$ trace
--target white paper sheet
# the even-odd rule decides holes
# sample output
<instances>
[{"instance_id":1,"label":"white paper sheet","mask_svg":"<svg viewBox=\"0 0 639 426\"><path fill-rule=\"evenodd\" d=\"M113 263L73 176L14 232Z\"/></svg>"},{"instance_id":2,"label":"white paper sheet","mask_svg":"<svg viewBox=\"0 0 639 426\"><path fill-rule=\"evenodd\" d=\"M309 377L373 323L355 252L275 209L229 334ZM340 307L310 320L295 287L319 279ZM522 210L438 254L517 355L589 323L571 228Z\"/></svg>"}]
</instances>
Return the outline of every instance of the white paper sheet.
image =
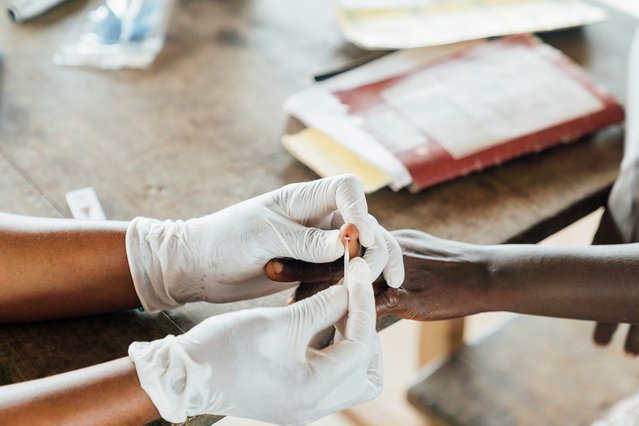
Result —
<instances>
[{"instance_id":1,"label":"white paper sheet","mask_svg":"<svg viewBox=\"0 0 639 426\"><path fill-rule=\"evenodd\" d=\"M577 80L574 75L562 71L560 63L566 59L549 46L512 43L475 41L461 45L400 51L308 88L287 98L284 109L310 127L317 129L382 171L391 178L391 188L397 190L411 183L410 173L397 155L427 146L424 140L434 141L454 158L459 159L499 144L605 108L603 102ZM380 103L360 111L351 111L349 106L340 101L336 94L380 82L384 86L378 93ZM394 77L392 85L382 82ZM469 49L470 53L461 53L461 49ZM570 73L578 72L575 67Z\"/></svg>"},{"instance_id":2,"label":"white paper sheet","mask_svg":"<svg viewBox=\"0 0 639 426\"><path fill-rule=\"evenodd\" d=\"M358 0L343 0L338 9L338 21L346 38L361 47L369 49L393 49L440 45L494 36L554 30L594 23L605 19L606 15L603 10L586 4L579 0L494 0L490 1L462 0L400 0L396 2L388 0L374 0L367 6L368 1Z\"/></svg>"},{"instance_id":3,"label":"white paper sheet","mask_svg":"<svg viewBox=\"0 0 639 426\"><path fill-rule=\"evenodd\" d=\"M548 60L526 46L516 46L494 48L492 44L486 44L476 56L468 59L440 64L421 72L381 93L384 100L412 125L415 133L423 132L433 138L454 158L458 159L514 139L604 109L604 103L574 79Z\"/></svg>"},{"instance_id":4,"label":"white paper sheet","mask_svg":"<svg viewBox=\"0 0 639 426\"><path fill-rule=\"evenodd\" d=\"M391 178L390 187L396 191L410 184L412 179L407 169L395 156L392 152L362 128L362 122L358 122L354 117L348 116L348 110L331 92L347 90L397 75L410 72L425 62L460 51L483 41L472 41L447 46L429 47L395 52L369 63L312 86L289 97L284 104L284 110L297 118L309 127L316 128L383 171Z\"/></svg>"}]
</instances>

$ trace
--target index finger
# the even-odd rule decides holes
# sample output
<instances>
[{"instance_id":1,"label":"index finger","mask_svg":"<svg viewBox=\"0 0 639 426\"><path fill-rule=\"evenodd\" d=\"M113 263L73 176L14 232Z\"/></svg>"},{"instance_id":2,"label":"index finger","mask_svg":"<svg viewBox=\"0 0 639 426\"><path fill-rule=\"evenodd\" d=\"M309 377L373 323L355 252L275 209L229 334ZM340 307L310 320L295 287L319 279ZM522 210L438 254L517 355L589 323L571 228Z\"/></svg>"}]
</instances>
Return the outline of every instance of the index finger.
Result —
<instances>
[{"instance_id":1,"label":"index finger","mask_svg":"<svg viewBox=\"0 0 639 426\"><path fill-rule=\"evenodd\" d=\"M267 277L271 280L277 282L291 282L298 281L303 282L338 281L343 273L343 263L341 259L332 262L324 263L311 263L295 259L272 259L265 265L264 270ZM352 259L361 255L361 247L359 244L359 232L356 226L352 224L343 224L340 230L340 238L343 244L348 236L348 244L349 256Z\"/></svg>"},{"instance_id":2,"label":"index finger","mask_svg":"<svg viewBox=\"0 0 639 426\"><path fill-rule=\"evenodd\" d=\"M373 340L376 332L376 313L374 293L368 265L362 258L356 258L351 261L349 268L349 282L347 283L349 296L348 305L348 311L345 328L345 338L351 341L366 344Z\"/></svg>"},{"instance_id":3,"label":"index finger","mask_svg":"<svg viewBox=\"0 0 639 426\"><path fill-rule=\"evenodd\" d=\"M301 199L305 201L304 207L312 209L312 214L327 214L335 210L339 211L345 222L354 224L360 232L360 240L364 246L374 245L374 226L368 215L368 210L363 185L355 175L345 174L296 185L291 187L293 205ZM289 209L292 219L303 222L309 218L310 212L303 208L298 207ZM309 196L314 202L308 203Z\"/></svg>"}]
</instances>

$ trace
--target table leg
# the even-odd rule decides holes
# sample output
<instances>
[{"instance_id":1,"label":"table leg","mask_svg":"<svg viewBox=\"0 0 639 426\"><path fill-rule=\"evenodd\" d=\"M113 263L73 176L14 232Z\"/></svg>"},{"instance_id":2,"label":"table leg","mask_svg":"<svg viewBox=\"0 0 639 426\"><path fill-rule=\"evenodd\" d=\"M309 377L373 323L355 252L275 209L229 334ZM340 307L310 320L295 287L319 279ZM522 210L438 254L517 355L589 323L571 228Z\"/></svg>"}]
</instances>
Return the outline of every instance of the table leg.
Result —
<instances>
[{"instance_id":1,"label":"table leg","mask_svg":"<svg viewBox=\"0 0 639 426\"><path fill-rule=\"evenodd\" d=\"M418 366L421 367L434 359L448 355L463 344L464 318L450 320L426 322L422 323L420 329Z\"/></svg>"}]
</instances>

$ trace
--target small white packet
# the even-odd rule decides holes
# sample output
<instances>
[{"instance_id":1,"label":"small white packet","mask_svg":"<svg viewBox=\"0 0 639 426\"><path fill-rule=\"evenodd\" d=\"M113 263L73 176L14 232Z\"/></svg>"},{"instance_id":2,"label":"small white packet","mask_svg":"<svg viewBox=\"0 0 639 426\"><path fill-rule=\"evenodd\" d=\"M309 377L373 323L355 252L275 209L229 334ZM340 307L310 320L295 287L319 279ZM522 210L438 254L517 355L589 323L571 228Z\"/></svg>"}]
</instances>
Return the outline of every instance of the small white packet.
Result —
<instances>
[{"instance_id":1,"label":"small white packet","mask_svg":"<svg viewBox=\"0 0 639 426\"><path fill-rule=\"evenodd\" d=\"M56 64L71 66L91 66L104 69L143 68L151 64L164 45L166 29L172 6L172 0L102 0L97 7L91 9L86 16L72 31L55 53L53 60Z\"/></svg>"},{"instance_id":2,"label":"small white packet","mask_svg":"<svg viewBox=\"0 0 639 426\"><path fill-rule=\"evenodd\" d=\"M92 187L88 187L71 191L66 193L65 196L68 205L73 217L76 219L87 220L106 220L106 216L95 191Z\"/></svg>"}]
</instances>

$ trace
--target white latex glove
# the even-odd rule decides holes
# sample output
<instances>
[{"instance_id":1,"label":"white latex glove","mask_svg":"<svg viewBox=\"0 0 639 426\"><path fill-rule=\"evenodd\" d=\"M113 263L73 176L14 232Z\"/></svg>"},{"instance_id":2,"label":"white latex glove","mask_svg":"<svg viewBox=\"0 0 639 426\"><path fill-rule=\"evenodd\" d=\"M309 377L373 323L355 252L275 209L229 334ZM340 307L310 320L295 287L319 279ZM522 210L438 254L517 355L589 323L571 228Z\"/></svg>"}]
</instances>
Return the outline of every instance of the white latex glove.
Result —
<instances>
[{"instance_id":1,"label":"white latex glove","mask_svg":"<svg viewBox=\"0 0 639 426\"><path fill-rule=\"evenodd\" d=\"M296 304L280 308L263 308L236 312L209 318L183 335L145 343L134 342L129 349L129 357L134 363L142 387L149 396L163 418L172 422L184 422L187 416L210 414L237 416L280 424L305 424L331 413L375 398L382 390L382 361L379 343L375 329L376 317L374 295L368 266L360 257L351 261L348 287L337 285ZM340 341L320 351L308 347L310 340L320 330L337 322L347 314Z\"/></svg>"},{"instance_id":2,"label":"white latex glove","mask_svg":"<svg viewBox=\"0 0 639 426\"><path fill-rule=\"evenodd\" d=\"M126 249L135 288L144 308L151 312L197 301L224 302L253 298L280 291L287 287L264 278L263 266L272 258L292 258L314 263L333 262L344 254L344 249L339 237L339 227L345 222L354 224L358 228L361 245L368 248L363 258L368 262L374 279L383 271L388 285L400 287L404 276L403 261L399 245L392 239L388 242L374 218L367 213L367 206L361 182L354 175L344 175L305 183L292 184L275 191L251 199L204 217L185 221L162 221L139 217L130 222L126 235Z\"/></svg>"}]
</instances>

